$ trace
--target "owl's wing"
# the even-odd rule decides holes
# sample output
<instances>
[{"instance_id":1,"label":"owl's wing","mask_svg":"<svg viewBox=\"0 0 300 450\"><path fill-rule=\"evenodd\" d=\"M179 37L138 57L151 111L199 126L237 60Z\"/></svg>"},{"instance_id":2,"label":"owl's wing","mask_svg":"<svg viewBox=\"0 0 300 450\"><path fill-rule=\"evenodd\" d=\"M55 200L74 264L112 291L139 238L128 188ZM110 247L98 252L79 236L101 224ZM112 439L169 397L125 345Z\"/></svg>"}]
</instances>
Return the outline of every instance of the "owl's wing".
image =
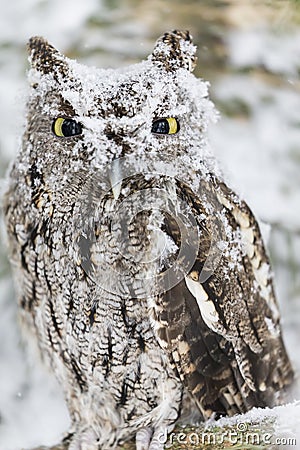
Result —
<instances>
[{"instance_id":1,"label":"owl's wing","mask_svg":"<svg viewBox=\"0 0 300 450\"><path fill-rule=\"evenodd\" d=\"M177 194L188 203L197 219L200 232L200 243L197 258L191 271L181 282L164 294L154 312L158 337L161 344L170 354L175 367L185 386L196 402L204 418L209 417L213 412L230 415L248 410L254 406L270 406L280 399L279 392L292 382L293 372L282 341L278 310L272 284L269 264L258 225L248 206L242 201L222 182L212 177L208 182L203 179L201 189L201 200L185 186L178 186ZM223 228L223 237L226 242L218 243L224 250L217 264L205 278L205 271L210 270L205 265L210 253L213 240L213 223L208 219L215 210L214 218ZM177 229L171 219L165 225L165 231L180 246Z\"/></svg>"}]
</instances>

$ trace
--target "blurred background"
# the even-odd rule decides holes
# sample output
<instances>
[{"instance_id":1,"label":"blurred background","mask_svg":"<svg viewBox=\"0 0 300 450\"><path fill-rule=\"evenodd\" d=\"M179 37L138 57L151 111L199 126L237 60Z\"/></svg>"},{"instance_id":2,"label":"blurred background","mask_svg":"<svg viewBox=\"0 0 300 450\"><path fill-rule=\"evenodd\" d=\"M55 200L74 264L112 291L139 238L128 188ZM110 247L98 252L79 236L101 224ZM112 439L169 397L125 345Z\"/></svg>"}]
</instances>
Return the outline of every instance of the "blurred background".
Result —
<instances>
[{"instance_id":1,"label":"blurred background","mask_svg":"<svg viewBox=\"0 0 300 450\"><path fill-rule=\"evenodd\" d=\"M32 35L43 35L66 55L86 64L101 67L118 67L138 62L149 55L157 38L166 31L177 28L190 30L198 47L198 63L196 75L210 81L212 98L221 114L219 122L210 129L211 144L231 186L243 196L260 220L267 238L274 271L286 344L295 368L300 369L300 276L300 36L300 0L188 0L184 2L177 0L26 0L0 1L0 161L1 193L5 188L5 174L19 147L24 119L24 106L26 98L27 40ZM38 445L55 443L68 425L68 416L58 387L53 379L31 359L26 358L17 323L16 302L7 259L4 227L1 218L0 245L0 450L11 450Z\"/></svg>"}]
</instances>

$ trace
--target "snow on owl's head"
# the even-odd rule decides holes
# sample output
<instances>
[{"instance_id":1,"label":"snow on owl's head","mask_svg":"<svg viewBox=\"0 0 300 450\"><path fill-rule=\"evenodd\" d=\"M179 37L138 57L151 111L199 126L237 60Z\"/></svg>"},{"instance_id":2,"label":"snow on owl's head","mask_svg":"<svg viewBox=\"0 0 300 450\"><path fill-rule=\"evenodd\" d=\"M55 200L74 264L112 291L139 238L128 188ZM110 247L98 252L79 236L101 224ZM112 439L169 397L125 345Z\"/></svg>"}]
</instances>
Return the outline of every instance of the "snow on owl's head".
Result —
<instances>
[{"instance_id":1,"label":"snow on owl's head","mask_svg":"<svg viewBox=\"0 0 300 450\"><path fill-rule=\"evenodd\" d=\"M29 152L43 167L43 172L65 172L84 169L89 165L100 167L119 157L131 155L135 157L146 158L154 152L167 160L190 157L194 162L203 160L207 155L205 132L208 122L215 117L213 105L208 99L207 83L194 77L192 73L196 60L195 53L196 49L188 32L175 31L164 34L158 41L152 53L146 61L119 70L90 68L65 57L41 37L34 37L29 42L31 69L29 76L32 85L28 105L28 124L27 135L31 144Z\"/></svg>"}]
</instances>

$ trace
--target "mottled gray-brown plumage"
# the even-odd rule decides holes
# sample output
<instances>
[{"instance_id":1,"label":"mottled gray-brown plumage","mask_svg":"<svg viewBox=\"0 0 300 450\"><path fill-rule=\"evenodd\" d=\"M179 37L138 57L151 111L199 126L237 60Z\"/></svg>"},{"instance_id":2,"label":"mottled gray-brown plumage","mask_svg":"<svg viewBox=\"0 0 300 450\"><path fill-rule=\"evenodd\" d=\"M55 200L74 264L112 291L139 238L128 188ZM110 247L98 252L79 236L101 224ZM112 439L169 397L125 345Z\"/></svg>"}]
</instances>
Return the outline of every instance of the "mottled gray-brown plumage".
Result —
<instances>
[{"instance_id":1,"label":"mottled gray-brown plumage","mask_svg":"<svg viewBox=\"0 0 300 450\"><path fill-rule=\"evenodd\" d=\"M21 149L12 168L4 205L12 263L17 286L22 322L37 342L43 359L51 366L63 388L72 421L68 442L70 450L111 448L135 436L137 449L162 449L163 439L177 421L242 413L255 406L271 406L284 401L286 389L293 381L293 372L282 341L279 314L274 294L268 259L257 222L245 202L227 187L211 153L206 138L206 128L216 115L207 93L207 84L193 76L192 71L196 63L195 50L188 32L173 31L160 38L148 60L129 68L115 71L88 68L66 58L42 38L34 37L29 42L31 69L26 128Z\"/></svg>"}]
</instances>

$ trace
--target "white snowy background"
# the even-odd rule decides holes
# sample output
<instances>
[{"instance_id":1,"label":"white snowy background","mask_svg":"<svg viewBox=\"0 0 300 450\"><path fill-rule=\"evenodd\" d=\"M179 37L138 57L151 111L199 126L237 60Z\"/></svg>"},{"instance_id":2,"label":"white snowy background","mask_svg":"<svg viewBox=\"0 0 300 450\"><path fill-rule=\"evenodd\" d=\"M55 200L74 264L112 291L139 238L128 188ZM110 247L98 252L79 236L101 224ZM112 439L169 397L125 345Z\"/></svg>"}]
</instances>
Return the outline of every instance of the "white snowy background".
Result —
<instances>
[{"instance_id":1,"label":"white snowy background","mask_svg":"<svg viewBox=\"0 0 300 450\"><path fill-rule=\"evenodd\" d=\"M0 164L1 192L5 187L5 173L18 148L24 117L24 100L26 93L26 73L27 65L25 45L29 37L36 34L43 35L64 53L85 63L104 67L126 65L146 57L151 52L155 39L165 31L175 28L190 29L199 47L198 75L210 80L212 97L221 111L221 119L210 131L212 145L232 186L245 197L257 216L264 222L268 223L269 247L273 264L286 344L295 368L299 373L300 365L300 140L300 7L297 1L221 1L201 2L196 0L187 2L174 1L94 0L0 0ZM6 255L5 233L1 221L0 270L0 450L17 450L43 444L55 444L68 426L69 420L59 387L49 374L32 359L26 358L18 327L14 291ZM278 433L293 438L300 428L300 405L296 403L275 410ZM300 448L300 435L297 446L291 448ZM258 418L262 412L254 412Z\"/></svg>"}]
</instances>

